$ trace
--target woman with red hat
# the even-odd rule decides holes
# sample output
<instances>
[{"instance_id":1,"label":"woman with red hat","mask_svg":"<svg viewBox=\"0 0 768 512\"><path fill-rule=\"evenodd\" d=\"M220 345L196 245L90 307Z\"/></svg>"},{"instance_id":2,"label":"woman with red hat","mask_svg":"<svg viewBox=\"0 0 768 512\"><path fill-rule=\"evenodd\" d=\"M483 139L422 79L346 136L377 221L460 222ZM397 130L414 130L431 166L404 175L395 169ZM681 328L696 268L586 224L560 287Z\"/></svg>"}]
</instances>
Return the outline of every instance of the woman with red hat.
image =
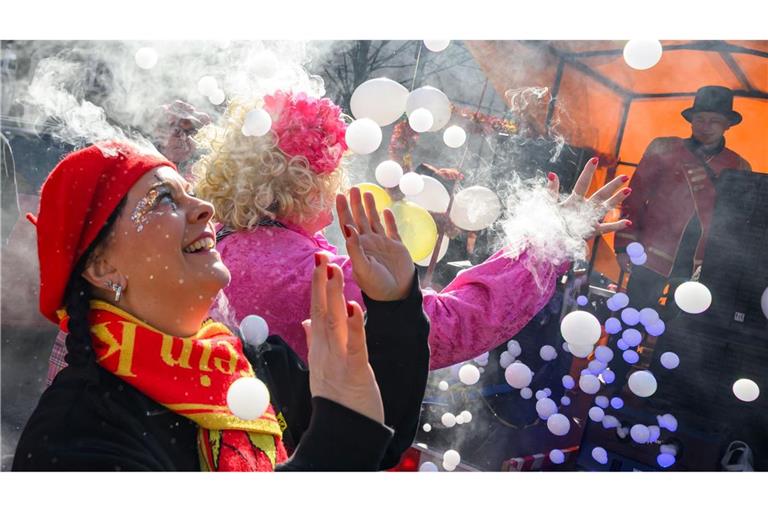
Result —
<instances>
[{"instance_id":1,"label":"woman with red hat","mask_svg":"<svg viewBox=\"0 0 768 512\"><path fill-rule=\"evenodd\" d=\"M344 279L341 270L319 254L312 275L312 312L303 324L309 343L309 386L312 396L312 418L290 460L283 445L281 425L270 405L259 418L246 418L233 415L226 398L231 385L240 378L255 376L242 342L223 325L206 319L213 299L231 278L216 249L212 205L194 196L190 186L164 157L127 143L108 142L74 152L61 161L43 184L38 217L29 216L37 228L41 278L40 311L67 332L68 366L42 396L18 443L13 470L196 470L233 471L378 469L394 433L384 424L385 410L368 351L361 307L343 298ZM425 357L411 367L417 395L425 388L428 354L419 294L403 306L423 338ZM368 310L388 306L371 303ZM417 422L419 397L413 416Z\"/></svg>"}]
</instances>

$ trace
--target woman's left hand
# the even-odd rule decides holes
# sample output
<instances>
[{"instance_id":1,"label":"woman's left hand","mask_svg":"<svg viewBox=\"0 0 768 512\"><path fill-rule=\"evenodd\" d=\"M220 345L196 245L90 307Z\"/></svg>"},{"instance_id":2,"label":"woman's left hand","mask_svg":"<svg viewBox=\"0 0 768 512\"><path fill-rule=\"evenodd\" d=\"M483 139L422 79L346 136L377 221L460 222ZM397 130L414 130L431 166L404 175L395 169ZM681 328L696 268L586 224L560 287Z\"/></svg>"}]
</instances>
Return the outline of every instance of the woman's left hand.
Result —
<instances>
[{"instance_id":1,"label":"woman's left hand","mask_svg":"<svg viewBox=\"0 0 768 512\"><path fill-rule=\"evenodd\" d=\"M563 209L576 209L584 203L588 203L593 207L604 214L617 207L629 196L632 190L628 188L620 190L627 180L627 176L618 176L598 190L589 198L585 197L599 162L598 158L594 157L586 163L569 197L558 205ZM621 230L632 225L631 221L624 219L616 222L598 222L591 233L584 239L589 239L595 236ZM558 197L560 181L555 173L549 173L548 189L556 199Z\"/></svg>"},{"instance_id":2,"label":"woman's left hand","mask_svg":"<svg viewBox=\"0 0 768 512\"><path fill-rule=\"evenodd\" d=\"M336 205L339 222L345 237L347 251L351 260L355 280L365 294L372 299L379 301L392 301L405 299L411 289L415 267L410 254L400 238L394 216L391 210L387 209L383 212L384 226L379 218L373 195L368 191L362 198L359 188L353 187L350 191L350 199L339 193L336 198Z\"/></svg>"}]
</instances>

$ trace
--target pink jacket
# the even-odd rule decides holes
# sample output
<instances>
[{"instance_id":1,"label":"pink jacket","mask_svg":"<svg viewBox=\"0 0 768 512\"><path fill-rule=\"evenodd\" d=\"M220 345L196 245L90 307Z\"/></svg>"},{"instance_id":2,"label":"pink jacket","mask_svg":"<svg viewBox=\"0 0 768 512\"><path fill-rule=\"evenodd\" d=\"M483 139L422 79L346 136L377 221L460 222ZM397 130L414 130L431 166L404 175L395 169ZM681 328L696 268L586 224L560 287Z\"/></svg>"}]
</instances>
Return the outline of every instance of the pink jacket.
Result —
<instances>
[{"instance_id":1,"label":"pink jacket","mask_svg":"<svg viewBox=\"0 0 768 512\"><path fill-rule=\"evenodd\" d=\"M439 293L429 289L423 290L423 308L430 321L431 369L441 368L476 357L508 340L530 321L533 316L546 305L553 293L557 276L567 270L568 263L557 268L550 263L534 261L529 251L514 259L500 251L481 264L463 271ZM311 235L294 227L258 226L249 231L230 234L220 241L217 247L232 276L231 284L224 290L237 323L251 313L265 318L271 333L281 336L304 362L307 357L306 339L300 322L309 317L311 277L314 267L314 253L325 250L331 257L331 262L341 267L345 278L345 297L364 306L361 291L353 279L349 257L337 255L336 249L319 233ZM540 289L527 266L534 267L540 280Z\"/></svg>"}]
</instances>

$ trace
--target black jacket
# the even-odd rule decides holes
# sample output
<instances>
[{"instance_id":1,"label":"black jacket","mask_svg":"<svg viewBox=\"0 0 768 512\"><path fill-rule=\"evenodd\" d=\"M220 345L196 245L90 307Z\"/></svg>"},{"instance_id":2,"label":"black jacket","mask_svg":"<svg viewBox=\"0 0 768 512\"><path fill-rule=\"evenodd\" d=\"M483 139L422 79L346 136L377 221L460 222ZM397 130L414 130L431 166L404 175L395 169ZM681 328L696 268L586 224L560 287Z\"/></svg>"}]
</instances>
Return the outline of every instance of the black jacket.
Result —
<instances>
[{"instance_id":1,"label":"black jacket","mask_svg":"<svg viewBox=\"0 0 768 512\"><path fill-rule=\"evenodd\" d=\"M421 292L415 278L409 298L396 302L378 302L364 297L368 310L366 330L370 361L381 389L385 410L385 420L395 431L329 400L309 397L308 373L286 345L272 336L265 348L246 347L246 356L269 387L276 410L286 421L285 440L289 448L301 440L291 458L276 470L373 470L393 466L413 439L418 423L421 400L426 384L429 356L427 343L428 323L421 307ZM16 449L12 470L54 471L77 470L105 471L118 470L129 471L146 470L199 471L196 442L197 424L172 412L99 366L91 359L87 364L65 367L44 393L26 426Z\"/></svg>"}]
</instances>

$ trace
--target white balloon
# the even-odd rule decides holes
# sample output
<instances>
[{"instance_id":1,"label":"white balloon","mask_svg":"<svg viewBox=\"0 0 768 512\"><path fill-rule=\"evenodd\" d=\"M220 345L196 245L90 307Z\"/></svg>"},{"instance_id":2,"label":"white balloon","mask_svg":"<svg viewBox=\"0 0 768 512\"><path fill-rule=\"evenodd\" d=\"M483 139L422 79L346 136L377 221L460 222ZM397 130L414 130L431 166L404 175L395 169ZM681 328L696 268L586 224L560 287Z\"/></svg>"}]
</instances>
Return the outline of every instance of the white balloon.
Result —
<instances>
[{"instance_id":1,"label":"white balloon","mask_svg":"<svg viewBox=\"0 0 768 512\"><path fill-rule=\"evenodd\" d=\"M480 377L480 373L477 367L471 364L465 364L460 368L459 373L459 379L463 384L468 385L472 385L478 382Z\"/></svg>"},{"instance_id":2,"label":"white balloon","mask_svg":"<svg viewBox=\"0 0 768 512\"><path fill-rule=\"evenodd\" d=\"M447 463L452 466L457 466L460 462L461 458L459 453L455 450L447 450L443 456L443 462Z\"/></svg>"},{"instance_id":3,"label":"white balloon","mask_svg":"<svg viewBox=\"0 0 768 512\"><path fill-rule=\"evenodd\" d=\"M518 341L514 339L512 339L507 342L507 350L512 356L516 358L520 356L522 352L522 349Z\"/></svg>"},{"instance_id":4,"label":"white balloon","mask_svg":"<svg viewBox=\"0 0 768 512\"><path fill-rule=\"evenodd\" d=\"M763 293L761 297L761 307L762 311L766 317L767 319L768 317L768 288L766 288Z\"/></svg>"},{"instance_id":5,"label":"white balloon","mask_svg":"<svg viewBox=\"0 0 768 512\"><path fill-rule=\"evenodd\" d=\"M422 463L419 469L420 472L436 472L439 470L438 469L437 465L430 461L429 461Z\"/></svg>"},{"instance_id":6,"label":"white balloon","mask_svg":"<svg viewBox=\"0 0 768 512\"><path fill-rule=\"evenodd\" d=\"M528 366L518 361L516 361L505 369L505 379L510 386L517 389L521 389L527 387L530 383L532 379L532 373Z\"/></svg>"},{"instance_id":7,"label":"white balloon","mask_svg":"<svg viewBox=\"0 0 768 512\"><path fill-rule=\"evenodd\" d=\"M561 405L565 406L569 406L571 403L571 399L567 396L562 396L560 401Z\"/></svg>"},{"instance_id":8,"label":"white balloon","mask_svg":"<svg viewBox=\"0 0 768 512\"><path fill-rule=\"evenodd\" d=\"M642 254L642 255L635 257L630 257L630 259L631 263L637 266L642 266L643 264L644 266L647 261L647 254Z\"/></svg>"},{"instance_id":9,"label":"white balloon","mask_svg":"<svg viewBox=\"0 0 768 512\"><path fill-rule=\"evenodd\" d=\"M530 388L526 387L527 388L523 388L520 392L520 394L522 398L527 400L531 398L532 398L533 394L532 390Z\"/></svg>"},{"instance_id":10,"label":"white balloon","mask_svg":"<svg viewBox=\"0 0 768 512\"><path fill-rule=\"evenodd\" d=\"M542 420L546 420L553 414L557 413L557 406L555 402L549 398L542 398L537 401L535 407L537 413Z\"/></svg>"},{"instance_id":11,"label":"white balloon","mask_svg":"<svg viewBox=\"0 0 768 512\"><path fill-rule=\"evenodd\" d=\"M418 194L410 196L409 200L423 207L429 211L439 213L446 213L450 200L450 195L444 186L436 179L430 176L426 176L422 175L422 179L424 186L423 190Z\"/></svg>"},{"instance_id":12,"label":"white balloon","mask_svg":"<svg viewBox=\"0 0 768 512\"><path fill-rule=\"evenodd\" d=\"M446 145L451 148L458 148L462 146L466 141L467 136L465 130L459 126L454 125L447 128L446 129L443 134L443 140Z\"/></svg>"},{"instance_id":13,"label":"white balloon","mask_svg":"<svg viewBox=\"0 0 768 512\"><path fill-rule=\"evenodd\" d=\"M628 379L628 385L631 391L637 396L643 398L653 395L657 389L657 383L655 378L651 372L644 370L633 372Z\"/></svg>"},{"instance_id":14,"label":"white balloon","mask_svg":"<svg viewBox=\"0 0 768 512\"><path fill-rule=\"evenodd\" d=\"M263 109L254 109L246 114L241 131L246 136L254 136L259 137L264 135L270 131L272 124L271 116Z\"/></svg>"},{"instance_id":15,"label":"white balloon","mask_svg":"<svg viewBox=\"0 0 768 512\"><path fill-rule=\"evenodd\" d=\"M547 395L545 391L544 390L540 390L535 393L535 397L537 401L547 397Z\"/></svg>"},{"instance_id":16,"label":"white balloon","mask_svg":"<svg viewBox=\"0 0 768 512\"><path fill-rule=\"evenodd\" d=\"M640 315L638 311L634 308L628 307L621 312L621 321L630 326L633 326L639 323L640 319Z\"/></svg>"},{"instance_id":17,"label":"white balloon","mask_svg":"<svg viewBox=\"0 0 768 512\"><path fill-rule=\"evenodd\" d=\"M515 360L515 356L514 358L508 351L504 351L500 356L499 363L502 368L505 369L511 365Z\"/></svg>"},{"instance_id":18,"label":"white balloon","mask_svg":"<svg viewBox=\"0 0 768 512\"><path fill-rule=\"evenodd\" d=\"M467 423L471 421L472 419L472 415L469 411L465 410L461 412L459 416L463 418L464 422Z\"/></svg>"},{"instance_id":19,"label":"white balloon","mask_svg":"<svg viewBox=\"0 0 768 512\"><path fill-rule=\"evenodd\" d=\"M639 355L636 351L632 350L625 350L622 354L622 356L623 360L629 364L633 365L637 363L639 360Z\"/></svg>"},{"instance_id":20,"label":"white balloon","mask_svg":"<svg viewBox=\"0 0 768 512\"><path fill-rule=\"evenodd\" d=\"M570 348L567 342L563 342L561 345L562 350L567 353L570 353Z\"/></svg>"},{"instance_id":21,"label":"white balloon","mask_svg":"<svg viewBox=\"0 0 768 512\"><path fill-rule=\"evenodd\" d=\"M657 425L652 425L648 427L649 429L649 436L648 443L654 443L659 439L660 435L660 429Z\"/></svg>"},{"instance_id":22,"label":"white balloon","mask_svg":"<svg viewBox=\"0 0 768 512\"><path fill-rule=\"evenodd\" d=\"M364 155L372 153L378 149L382 140L382 134L381 129L372 119L362 118L354 121L347 127L345 139L350 150L359 155Z\"/></svg>"},{"instance_id":23,"label":"white balloon","mask_svg":"<svg viewBox=\"0 0 768 512\"><path fill-rule=\"evenodd\" d=\"M616 306L617 310L625 308L629 305L629 298L627 294L622 292L617 292L611 299Z\"/></svg>"},{"instance_id":24,"label":"white balloon","mask_svg":"<svg viewBox=\"0 0 768 512\"><path fill-rule=\"evenodd\" d=\"M400 180L399 185L400 190L404 195L409 196L416 195L423 191L424 187L424 182L421 175L414 172L408 172L403 175Z\"/></svg>"},{"instance_id":25,"label":"white balloon","mask_svg":"<svg viewBox=\"0 0 768 512\"><path fill-rule=\"evenodd\" d=\"M446 236L444 236L441 243L440 249L438 253L438 257L436 261L441 261L447 252L449 247L450 239ZM421 260L415 262L415 264L423 267L427 267L431 260L432 254L434 253L434 249L430 254L430 255ZM509 361L509 365L515 359L513 358Z\"/></svg>"},{"instance_id":26,"label":"white balloon","mask_svg":"<svg viewBox=\"0 0 768 512\"><path fill-rule=\"evenodd\" d=\"M600 346L595 349L595 358L599 361L606 364L612 360L614 356L613 351L607 346Z\"/></svg>"},{"instance_id":27,"label":"white balloon","mask_svg":"<svg viewBox=\"0 0 768 512\"><path fill-rule=\"evenodd\" d=\"M446 49L449 45L451 41L449 40L424 40L423 42L425 47L429 50L433 52L440 52Z\"/></svg>"},{"instance_id":28,"label":"white balloon","mask_svg":"<svg viewBox=\"0 0 768 512\"><path fill-rule=\"evenodd\" d=\"M473 361L481 366L485 366L488 364L489 360L489 352L486 352L477 357L473 358Z\"/></svg>"},{"instance_id":29,"label":"white balloon","mask_svg":"<svg viewBox=\"0 0 768 512\"><path fill-rule=\"evenodd\" d=\"M136 51L135 55L135 59L136 65L142 69L147 70L153 68L156 64L158 60L158 55L154 48L148 47L143 47Z\"/></svg>"},{"instance_id":30,"label":"white balloon","mask_svg":"<svg viewBox=\"0 0 768 512\"><path fill-rule=\"evenodd\" d=\"M621 425L617 418L611 415L605 415L601 423L602 423L603 428L607 429L620 427Z\"/></svg>"},{"instance_id":31,"label":"white balloon","mask_svg":"<svg viewBox=\"0 0 768 512\"><path fill-rule=\"evenodd\" d=\"M642 334L636 329L629 328L625 330L622 336L622 338L629 347L636 347L641 343L642 339Z\"/></svg>"},{"instance_id":32,"label":"white balloon","mask_svg":"<svg viewBox=\"0 0 768 512\"><path fill-rule=\"evenodd\" d=\"M650 335L655 336L659 336L665 332L665 324L663 320L659 319L658 321L653 324L646 326L646 332Z\"/></svg>"},{"instance_id":33,"label":"white balloon","mask_svg":"<svg viewBox=\"0 0 768 512\"><path fill-rule=\"evenodd\" d=\"M596 359L591 361L588 365L588 370L595 376L602 372L606 368L606 364Z\"/></svg>"},{"instance_id":34,"label":"white balloon","mask_svg":"<svg viewBox=\"0 0 768 512\"><path fill-rule=\"evenodd\" d=\"M409 125L415 132L420 133L428 131L432 126L434 122L434 118L431 112L425 108L417 108L408 115L408 121Z\"/></svg>"},{"instance_id":35,"label":"white balloon","mask_svg":"<svg viewBox=\"0 0 768 512\"><path fill-rule=\"evenodd\" d=\"M643 444L647 443L650 437L650 431L648 427L644 425L640 424L636 424L631 427L630 432L630 436L635 443Z\"/></svg>"},{"instance_id":36,"label":"white balloon","mask_svg":"<svg viewBox=\"0 0 768 512\"><path fill-rule=\"evenodd\" d=\"M382 187L391 188L398 186L403 175L403 170L400 164L392 160L386 160L380 163L379 163L375 170L375 176L376 180Z\"/></svg>"},{"instance_id":37,"label":"white balloon","mask_svg":"<svg viewBox=\"0 0 768 512\"><path fill-rule=\"evenodd\" d=\"M560 413L556 413L549 416L547 420L547 427L550 432L555 435L560 436L564 436L569 432L570 428L570 423L567 417Z\"/></svg>"},{"instance_id":38,"label":"white balloon","mask_svg":"<svg viewBox=\"0 0 768 512\"><path fill-rule=\"evenodd\" d=\"M222 89L218 89L212 91L208 98L210 102L214 105L219 105L225 101L226 97L225 93Z\"/></svg>"},{"instance_id":39,"label":"white balloon","mask_svg":"<svg viewBox=\"0 0 768 512\"><path fill-rule=\"evenodd\" d=\"M659 426L665 428L671 432L675 432L678 427L678 422L675 416L671 414L667 413L660 417L657 417Z\"/></svg>"},{"instance_id":40,"label":"white balloon","mask_svg":"<svg viewBox=\"0 0 768 512\"><path fill-rule=\"evenodd\" d=\"M751 402L758 398L760 391L759 387L753 380L743 378L735 381L732 388L734 394L740 401Z\"/></svg>"},{"instance_id":41,"label":"white balloon","mask_svg":"<svg viewBox=\"0 0 768 512\"><path fill-rule=\"evenodd\" d=\"M553 346L549 345L543 345L540 350L540 357L545 361L550 361L554 360L557 356L556 350Z\"/></svg>"},{"instance_id":42,"label":"white balloon","mask_svg":"<svg viewBox=\"0 0 768 512\"><path fill-rule=\"evenodd\" d=\"M701 283L696 281L690 281L680 285L676 290L674 296L675 302L682 311L693 314L699 314L707 310L711 304L712 298L711 293L707 287Z\"/></svg>"},{"instance_id":43,"label":"white balloon","mask_svg":"<svg viewBox=\"0 0 768 512\"><path fill-rule=\"evenodd\" d=\"M623 50L623 56L626 63L632 68L638 70L646 70L656 65L661 59L663 50L660 41L656 40L642 40L634 39L627 42Z\"/></svg>"},{"instance_id":44,"label":"white balloon","mask_svg":"<svg viewBox=\"0 0 768 512\"><path fill-rule=\"evenodd\" d=\"M601 327L600 323L595 316L588 312L584 311L573 311L565 316L562 321L560 326L562 337L572 346L590 346L590 349L599 340L601 333Z\"/></svg>"},{"instance_id":45,"label":"white balloon","mask_svg":"<svg viewBox=\"0 0 768 512\"><path fill-rule=\"evenodd\" d=\"M450 428L456 425L456 416L449 412L447 412L442 415L441 420L442 424L446 427Z\"/></svg>"},{"instance_id":46,"label":"white balloon","mask_svg":"<svg viewBox=\"0 0 768 512\"><path fill-rule=\"evenodd\" d=\"M646 327L655 323L660 319L658 312L651 308L644 308L640 310L640 322Z\"/></svg>"},{"instance_id":47,"label":"white balloon","mask_svg":"<svg viewBox=\"0 0 768 512\"><path fill-rule=\"evenodd\" d=\"M604 410L598 406L594 406L589 409L588 415L591 420L597 422L601 422L605 415Z\"/></svg>"},{"instance_id":48,"label":"white balloon","mask_svg":"<svg viewBox=\"0 0 768 512\"><path fill-rule=\"evenodd\" d=\"M611 317L606 320L605 325L605 329L608 334L616 334L620 332L622 328L621 322L617 318Z\"/></svg>"},{"instance_id":49,"label":"white balloon","mask_svg":"<svg viewBox=\"0 0 768 512\"><path fill-rule=\"evenodd\" d=\"M588 394L594 394L598 392L600 388L600 382L596 376L587 374L588 375L582 375L579 380L579 386L582 391Z\"/></svg>"},{"instance_id":50,"label":"white balloon","mask_svg":"<svg viewBox=\"0 0 768 512\"><path fill-rule=\"evenodd\" d=\"M439 382L438 387L441 391L445 391L449 389L449 384L445 381L444 380Z\"/></svg>"},{"instance_id":51,"label":"white balloon","mask_svg":"<svg viewBox=\"0 0 768 512\"><path fill-rule=\"evenodd\" d=\"M269 334L269 330L267 322L261 317L257 315L247 315L241 322L239 328L244 341L258 346L265 342Z\"/></svg>"},{"instance_id":52,"label":"white balloon","mask_svg":"<svg viewBox=\"0 0 768 512\"><path fill-rule=\"evenodd\" d=\"M589 356L592 352L593 346L591 345L574 345L568 344L568 350L574 357L581 358L585 358Z\"/></svg>"},{"instance_id":53,"label":"white balloon","mask_svg":"<svg viewBox=\"0 0 768 512\"><path fill-rule=\"evenodd\" d=\"M226 398L228 407L233 414L239 418L246 421L254 420L262 416L269 406L270 398L269 392L265 384L259 379L252 377L241 377L232 383L228 389Z\"/></svg>"},{"instance_id":54,"label":"white balloon","mask_svg":"<svg viewBox=\"0 0 768 512\"><path fill-rule=\"evenodd\" d=\"M600 395L596 397L595 398L595 404L600 407L604 409L608 407L609 405L609 400L606 396Z\"/></svg>"},{"instance_id":55,"label":"white balloon","mask_svg":"<svg viewBox=\"0 0 768 512\"><path fill-rule=\"evenodd\" d=\"M549 456L550 461L554 464L561 464L565 461L565 457L564 453L560 450L556 449L554 449L550 451Z\"/></svg>"},{"instance_id":56,"label":"white balloon","mask_svg":"<svg viewBox=\"0 0 768 512\"><path fill-rule=\"evenodd\" d=\"M486 228L495 222L501 213L502 205L496 193L486 187L480 186L472 186L462 190L456 194L450 214L450 218L455 225L460 228L467 231L478 231Z\"/></svg>"},{"instance_id":57,"label":"white balloon","mask_svg":"<svg viewBox=\"0 0 768 512\"><path fill-rule=\"evenodd\" d=\"M456 415L455 417L457 426L458 425L460 425L464 423L464 417L460 415Z\"/></svg>"},{"instance_id":58,"label":"white balloon","mask_svg":"<svg viewBox=\"0 0 768 512\"><path fill-rule=\"evenodd\" d=\"M406 103L406 112L409 117L413 111L419 108L425 108L430 111L433 117L433 122L429 131L435 132L440 130L447 125L451 117L451 106L450 101L446 95L440 90L430 86L424 86L413 91L409 94Z\"/></svg>"},{"instance_id":59,"label":"white balloon","mask_svg":"<svg viewBox=\"0 0 768 512\"><path fill-rule=\"evenodd\" d=\"M631 257L638 257L645 253L645 249L644 249L643 245L637 242L632 242L627 246L626 250L627 254Z\"/></svg>"},{"instance_id":60,"label":"white balloon","mask_svg":"<svg viewBox=\"0 0 768 512\"><path fill-rule=\"evenodd\" d=\"M425 423L422 428L424 432L429 432L432 430L432 426L428 423Z\"/></svg>"},{"instance_id":61,"label":"white balloon","mask_svg":"<svg viewBox=\"0 0 768 512\"><path fill-rule=\"evenodd\" d=\"M665 352L660 356L660 361L663 367L667 369L674 369L678 367L680 361L678 356L673 352Z\"/></svg>"},{"instance_id":62,"label":"white balloon","mask_svg":"<svg viewBox=\"0 0 768 512\"><path fill-rule=\"evenodd\" d=\"M381 127L389 125L399 119L405 111L406 101L409 93L408 89L399 83L387 78L374 78L359 85L354 91L350 100L350 108L353 115L356 119L367 118L371 119Z\"/></svg>"},{"instance_id":63,"label":"white balloon","mask_svg":"<svg viewBox=\"0 0 768 512\"><path fill-rule=\"evenodd\" d=\"M564 375L562 378L562 384L565 389L573 389L575 386L575 382L573 378L569 375Z\"/></svg>"},{"instance_id":64,"label":"white balloon","mask_svg":"<svg viewBox=\"0 0 768 512\"><path fill-rule=\"evenodd\" d=\"M601 464L607 464L608 460L607 452L604 448L600 447L595 447L591 453L594 460Z\"/></svg>"},{"instance_id":65,"label":"white balloon","mask_svg":"<svg viewBox=\"0 0 768 512\"><path fill-rule=\"evenodd\" d=\"M216 80L213 76L202 76L198 82L198 90L203 96L208 96L218 89L218 84Z\"/></svg>"}]
</instances>

